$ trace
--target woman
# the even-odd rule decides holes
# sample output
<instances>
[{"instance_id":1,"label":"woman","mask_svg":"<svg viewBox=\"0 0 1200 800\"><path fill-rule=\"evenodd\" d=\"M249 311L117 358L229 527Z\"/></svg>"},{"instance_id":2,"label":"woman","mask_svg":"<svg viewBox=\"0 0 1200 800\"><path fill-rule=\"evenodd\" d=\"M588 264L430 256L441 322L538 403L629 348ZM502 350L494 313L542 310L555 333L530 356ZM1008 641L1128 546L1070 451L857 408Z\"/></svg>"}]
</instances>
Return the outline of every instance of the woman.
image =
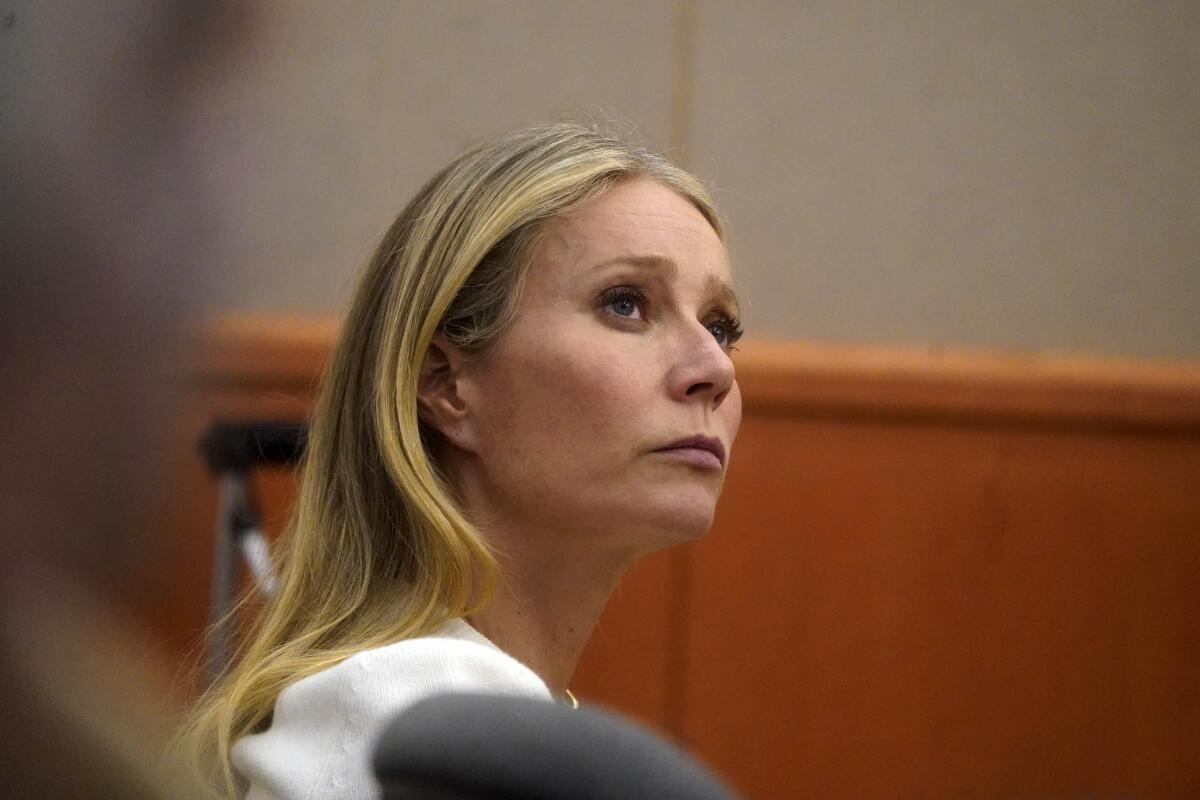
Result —
<instances>
[{"instance_id":1,"label":"woman","mask_svg":"<svg viewBox=\"0 0 1200 800\"><path fill-rule=\"evenodd\" d=\"M628 567L648 552L700 537L710 526L742 409L729 352L741 334L720 221L699 181L668 161L620 138L570 123L527 129L475 148L433 177L393 224L366 270L323 383L278 588L237 662L201 700L186 736L227 795L248 785L250 798L365 798L377 796L368 761L373 738L390 716L433 691L471 690L573 700L567 687L583 648L612 590Z\"/></svg>"}]
</instances>

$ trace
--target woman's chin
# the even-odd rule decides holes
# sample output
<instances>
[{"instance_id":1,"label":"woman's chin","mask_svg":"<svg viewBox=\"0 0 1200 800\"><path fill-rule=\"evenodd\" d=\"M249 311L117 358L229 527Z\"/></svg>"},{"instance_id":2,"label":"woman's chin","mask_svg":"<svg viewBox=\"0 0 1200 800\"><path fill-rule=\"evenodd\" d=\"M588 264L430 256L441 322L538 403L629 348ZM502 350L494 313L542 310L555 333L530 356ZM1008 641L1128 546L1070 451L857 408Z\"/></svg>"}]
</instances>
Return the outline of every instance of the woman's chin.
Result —
<instances>
[{"instance_id":1,"label":"woman's chin","mask_svg":"<svg viewBox=\"0 0 1200 800\"><path fill-rule=\"evenodd\" d=\"M702 538L712 526L716 502L710 491L678 491L667 497L659 497L657 502L646 506L654 511L646 516L648 534L660 543L655 549L691 542Z\"/></svg>"}]
</instances>

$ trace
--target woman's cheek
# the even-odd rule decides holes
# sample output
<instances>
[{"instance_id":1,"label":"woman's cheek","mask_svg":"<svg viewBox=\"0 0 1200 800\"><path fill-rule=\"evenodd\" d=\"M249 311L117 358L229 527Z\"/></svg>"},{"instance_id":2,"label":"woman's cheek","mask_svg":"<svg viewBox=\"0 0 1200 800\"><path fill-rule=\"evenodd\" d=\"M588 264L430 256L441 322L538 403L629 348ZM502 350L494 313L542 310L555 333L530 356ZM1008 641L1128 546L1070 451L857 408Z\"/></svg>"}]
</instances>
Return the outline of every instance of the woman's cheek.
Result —
<instances>
[{"instance_id":1,"label":"woman's cheek","mask_svg":"<svg viewBox=\"0 0 1200 800\"><path fill-rule=\"evenodd\" d=\"M725 401L720 409L725 412L727 422L726 426L731 444L739 429L742 413L742 399L739 385L735 380Z\"/></svg>"}]
</instances>

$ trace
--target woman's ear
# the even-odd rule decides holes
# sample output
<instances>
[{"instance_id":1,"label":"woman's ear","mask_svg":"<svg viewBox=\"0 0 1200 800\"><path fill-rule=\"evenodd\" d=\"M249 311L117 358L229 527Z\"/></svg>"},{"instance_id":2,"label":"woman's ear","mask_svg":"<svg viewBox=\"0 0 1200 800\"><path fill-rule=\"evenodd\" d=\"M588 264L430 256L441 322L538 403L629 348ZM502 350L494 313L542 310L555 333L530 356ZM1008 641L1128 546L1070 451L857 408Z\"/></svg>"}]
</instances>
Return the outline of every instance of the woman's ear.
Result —
<instances>
[{"instance_id":1,"label":"woman's ear","mask_svg":"<svg viewBox=\"0 0 1200 800\"><path fill-rule=\"evenodd\" d=\"M463 450L474 452L470 411L461 394L459 381L466 359L461 350L439 333L433 339L428 348L419 373L417 387L418 412L421 420L436 430L447 440Z\"/></svg>"}]
</instances>

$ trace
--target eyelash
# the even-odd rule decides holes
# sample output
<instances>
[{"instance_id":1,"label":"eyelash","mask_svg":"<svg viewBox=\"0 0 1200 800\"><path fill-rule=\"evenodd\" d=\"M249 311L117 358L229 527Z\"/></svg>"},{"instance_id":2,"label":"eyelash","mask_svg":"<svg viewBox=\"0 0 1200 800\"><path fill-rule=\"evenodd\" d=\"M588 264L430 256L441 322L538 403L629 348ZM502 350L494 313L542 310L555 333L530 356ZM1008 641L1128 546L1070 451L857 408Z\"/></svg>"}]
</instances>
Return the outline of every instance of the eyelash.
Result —
<instances>
[{"instance_id":1,"label":"eyelash","mask_svg":"<svg viewBox=\"0 0 1200 800\"><path fill-rule=\"evenodd\" d=\"M624 300L632 300L642 312L644 317L644 310L648 303L648 299L643 292L633 287L625 286L617 286L604 291L600 299L600 306L604 308ZM719 312L717 318L705 327L719 324L725 329L726 341L722 346L735 351L739 349L733 346L745 333L738 317ZM624 315L613 314L623 319L628 319Z\"/></svg>"}]
</instances>

